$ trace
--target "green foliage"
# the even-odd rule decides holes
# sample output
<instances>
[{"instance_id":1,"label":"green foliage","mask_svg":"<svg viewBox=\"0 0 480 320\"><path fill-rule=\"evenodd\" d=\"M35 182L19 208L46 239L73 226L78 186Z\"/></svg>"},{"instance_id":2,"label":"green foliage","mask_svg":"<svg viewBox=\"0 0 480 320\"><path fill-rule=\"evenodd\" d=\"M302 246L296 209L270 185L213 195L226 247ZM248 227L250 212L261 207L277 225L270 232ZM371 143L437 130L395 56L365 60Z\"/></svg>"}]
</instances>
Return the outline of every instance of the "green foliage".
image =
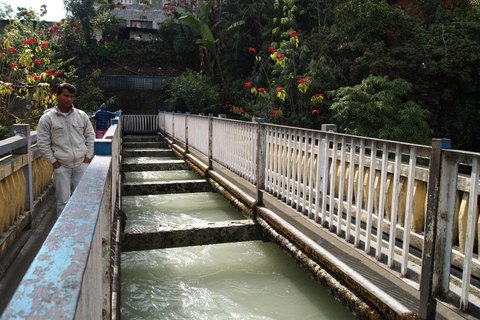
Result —
<instances>
[{"instance_id":1,"label":"green foliage","mask_svg":"<svg viewBox=\"0 0 480 320\"><path fill-rule=\"evenodd\" d=\"M190 70L186 72L170 81L165 81L166 90L170 97L166 103L171 105L174 111L197 113L203 113L207 114L212 113L218 114L222 109L220 102L220 89L209 78L203 77L198 73L197 73Z\"/></svg>"},{"instance_id":2,"label":"green foliage","mask_svg":"<svg viewBox=\"0 0 480 320\"><path fill-rule=\"evenodd\" d=\"M55 59L57 53L54 39L49 38L44 24L36 23L32 20L38 15L32 11L26 11L21 19L14 19L6 27L4 32L1 36L0 55L0 125L10 125L15 122L20 123L29 123L34 125L44 110L55 103L55 98L52 88L58 83L64 81L73 75L74 70L68 67L69 61Z\"/></svg>"},{"instance_id":3,"label":"green foliage","mask_svg":"<svg viewBox=\"0 0 480 320\"><path fill-rule=\"evenodd\" d=\"M75 83L77 91L75 96L75 100L74 105L80 109L88 111L93 111L97 110L104 101L104 92L99 85L98 78L101 74L101 70L95 68L92 73L85 78L81 82Z\"/></svg>"},{"instance_id":4,"label":"green foliage","mask_svg":"<svg viewBox=\"0 0 480 320\"><path fill-rule=\"evenodd\" d=\"M414 102L408 99L412 91L412 85L406 81L399 78L391 81L386 77L369 76L358 85L340 88L328 93L334 99L330 109L335 112L334 118L342 131L349 134L379 138L383 139L423 144L430 144L430 131L427 119L429 113Z\"/></svg>"}]
</instances>

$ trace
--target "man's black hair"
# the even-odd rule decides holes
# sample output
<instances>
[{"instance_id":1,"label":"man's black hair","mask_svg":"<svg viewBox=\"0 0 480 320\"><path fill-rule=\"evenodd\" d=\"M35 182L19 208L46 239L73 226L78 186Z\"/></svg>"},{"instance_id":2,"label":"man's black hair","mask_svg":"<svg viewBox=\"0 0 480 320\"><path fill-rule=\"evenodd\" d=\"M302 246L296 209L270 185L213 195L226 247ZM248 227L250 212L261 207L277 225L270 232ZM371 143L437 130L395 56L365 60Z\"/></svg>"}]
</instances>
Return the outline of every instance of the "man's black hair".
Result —
<instances>
[{"instance_id":1,"label":"man's black hair","mask_svg":"<svg viewBox=\"0 0 480 320\"><path fill-rule=\"evenodd\" d=\"M74 94L76 93L76 89L75 86L69 83L62 83L58 85L56 91L57 94L61 94L63 91L65 89L69 91L69 93Z\"/></svg>"}]
</instances>

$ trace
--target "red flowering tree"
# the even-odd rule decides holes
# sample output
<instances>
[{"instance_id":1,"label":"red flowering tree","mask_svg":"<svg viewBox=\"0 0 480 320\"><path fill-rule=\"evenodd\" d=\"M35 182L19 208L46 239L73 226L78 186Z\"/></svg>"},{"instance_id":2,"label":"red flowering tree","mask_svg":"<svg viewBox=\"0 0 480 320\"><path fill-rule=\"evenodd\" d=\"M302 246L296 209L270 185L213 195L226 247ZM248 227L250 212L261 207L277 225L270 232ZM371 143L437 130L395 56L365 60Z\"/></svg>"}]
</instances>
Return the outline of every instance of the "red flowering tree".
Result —
<instances>
[{"instance_id":1,"label":"red flowering tree","mask_svg":"<svg viewBox=\"0 0 480 320\"><path fill-rule=\"evenodd\" d=\"M22 21L15 19L8 25L1 37L0 54L0 126L9 126L13 123L30 123L34 125L44 110L55 102L55 97L51 88L55 84L64 79L71 71L65 70L63 61L54 59L55 51L52 47L57 38L50 36L51 32L40 27L34 27L34 22L28 17L36 17L32 13L23 17Z\"/></svg>"}]
</instances>

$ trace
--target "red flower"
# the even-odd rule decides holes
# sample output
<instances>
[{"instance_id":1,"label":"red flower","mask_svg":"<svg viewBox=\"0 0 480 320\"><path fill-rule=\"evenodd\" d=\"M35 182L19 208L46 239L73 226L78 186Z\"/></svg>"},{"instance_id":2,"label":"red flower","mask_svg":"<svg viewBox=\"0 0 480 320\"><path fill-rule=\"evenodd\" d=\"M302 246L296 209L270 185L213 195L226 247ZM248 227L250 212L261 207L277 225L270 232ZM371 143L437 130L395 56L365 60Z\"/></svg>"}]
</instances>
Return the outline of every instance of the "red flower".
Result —
<instances>
[{"instance_id":1,"label":"red flower","mask_svg":"<svg viewBox=\"0 0 480 320\"><path fill-rule=\"evenodd\" d=\"M122 10L125 10L126 8L126 6L122 6Z\"/></svg>"},{"instance_id":2,"label":"red flower","mask_svg":"<svg viewBox=\"0 0 480 320\"><path fill-rule=\"evenodd\" d=\"M24 43L23 41L24 45L28 45L31 43L28 41L24 41Z\"/></svg>"},{"instance_id":3,"label":"red flower","mask_svg":"<svg viewBox=\"0 0 480 320\"><path fill-rule=\"evenodd\" d=\"M273 111L269 114L273 117L275 117L276 114L280 112L280 110L275 110Z\"/></svg>"},{"instance_id":4,"label":"red flower","mask_svg":"<svg viewBox=\"0 0 480 320\"><path fill-rule=\"evenodd\" d=\"M73 38L73 34L69 34L69 37L72 38Z\"/></svg>"},{"instance_id":5,"label":"red flower","mask_svg":"<svg viewBox=\"0 0 480 320\"><path fill-rule=\"evenodd\" d=\"M15 63L10 63L10 65L12 68L16 68L17 66L17 64Z\"/></svg>"},{"instance_id":6,"label":"red flower","mask_svg":"<svg viewBox=\"0 0 480 320\"><path fill-rule=\"evenodd\" d=\"M244 109L239 109L238 112L238 114L242 114L246 112L245 111Z\"/></svg>"},{"instance_id":7,"label":"red flower","mask_svg":"<svg viewBox=\"0 0 480 320\"><path fill-rule=\"evenodd\" d=\"M40 45L44 48L46 48L48 45L48 43L43 43Z\"/></svg>"},{"instance_id":8,"label":"red flower","mask_svg":"<svg viewBox=\"0 0 480 320\"><path fill-rule=\"evenodd\" d=\"M299 80L299 84L302 84L307 82L307 79L305 78L300 78Z\"/></svg>"},{"instance_id":9,"label":"red flower","mask_svg":"<svg viewBox=\"0 0 480 320\"><path fill-rule=\"evenodd\" d=\"M284 88L280 88L282 87L276 89L276 94L277 94L282 90L284 90Z\"/></svg>"},{"instance_id":10,"label":"red flower","mask_svg":"<svg viewBox=\"0 0 480 320\"><path fill-rule=\"evenodd\" d=\"M117 28L119 28L119 25L117 24L114 26Z\"/></svg>"},{"instance_id":11,"label":"red flower","mask_svg":"<svg viewBox=\"0 0 480 320\"><path fill-rule=\"evenodd\" d=\"M317 114L319 114L321 112L317 109L313 110L312 111L312 115L316 113Z\"/></svg>"},{"instance_id":12,"label":"red flower","mask_svg":"<svg viewBox=\"0 0 480 320\"><path fill-rule=\"evenodd\" d=\"M227 104L226 103L225 108L230 108L234 106L231 104Z\"/></svg>"},{"instance_id":13,"label":"red flower","mask_svg":"<svg viewBox=\"0 0 480 320\"><path fill-rule=\"evenodd\" d=\"M251 87L253 84L253 82L245 82L244 86L245 84L245 87Z\"/></svg>"},{"instance_id":14,"label":"red flower","mask_svg":"<svg viewBox=\"0 0 480 320\"><path fill-rule=\"evenodd\" d=\"M172 3L169 2L165 3L165 6L170 6L171 4Z\"/></svg>"},{"instance_id":15,"label":"red flower","mask_svg":"<svg viewBox=\"0 0 480 320\"><path fill-rule=\"evenodd\" d=\"M1 57L5 54L2 53L0 53L0 57Z\"/></svg>"},{"instance_id":16,"label":"red flower","mask_svg":"<svg viewBox=\"0 0 480 320\"><path fill-rule=\"evenodd\" d=\"M60 24L62 23L58 22L55 24L59 27L62 25Z\"/></svg>"},{"instance_id":17,"label":"red flower","mask_svg":"<svg viewBox=\"0 0 480 320\"><path fill-rule=\"evenodd\" d=\"M73 22L71 22L71 26L74 27L75 27L76 24Z\"/></svg>"},{"instance_id":18,"label":"red flower","mask_svg":"<svg viewBox=\"0 0 480 320\"><path fill-rule=\"evenodd\" d=\"M265 88L258 88L257 91L260 92L265 92Z\"/></svg>"},{"instance_id":19,"label":"red flower","mask_svg":"<svg viewBox=\"0 0 480 320\"><path fill-rule=\"evenodd\" d=\"M34 63L42 63L42 59L36 59L35 61L34 59Z\"/></svg>"},{"instance_id":20,"label":"red flower","mask_svg":"<svg viewBox=\"0 0 480 320\"><path fill-rule=\"evenodd\" d=\"M48 75L46 76L50 76L54 73L52 71L48 70L47 70L44 72Z\"/></svg>"},{"instance_id":21,"label":"red flower","mask_svg":"<svg viewBox=\"0 0 480 320\"><path fill-rule=\"evenodd\" d=\"M56 76L63 74L59 71L55 71L54 74L54 75L58 75Z\"/></svg>"},{"instance_id":22,"label":"red flower","mask_svg":"<svg viewBox=\"0 0 480 320\"><path fill-rule=\"evenodd\" d=\"M284 59L284 54L278 54L277 57L279 59Z\"/></svg>"},{"instance_id":23,"label":"red flower","mask_svg":"<svg viewBox=\"0 0 480 320\"><path fill-rule=\"evenodd\" d=\"M291 31L290 33L292 37L297 36L298 36L297 32L295 31Z\"/></svg>"},{"instance_id":24,"label":"red flower","mask_svg":"<svg viewBox=\"0 0 480 320\"><path fill-rule=\"evenodd\" d=\"M41 78L38 76L34 75L33 78L34 80L38 80Z\"/></svg>"},{"instance_id":25,"label":"red flower","mask_svg":"<svg viewBox=\"0 0 480 320\"><path fill-rule=\"evenodd\" d=\"M8 50L9 53L12 53L16 51L15 48L11 47L9 47Z\"/></svg>"},{"instance_id":26,"label":"red flower","mask_svg":"<svg viewBox=\"0 0 480 320\"><path fill-rule=\"evenodd\" d=\"M115 4L110 4L110 8L111 10L115 9Z\"/></svg>"},{"instance_id":27,"label":"red flower","mask_svg":"<svg viewBox=\"0 0 480 320\"><path fill-rule=\"evenodd\" d=\"M271 52L273 53L277 50L273 47L269 47L268 52Z\"/></svg>"},{"instance_id":28,"label":"red flower","mask_svg":"<svg viewBox=\"0 0 480 320\"><path fill-rule=\"evenodd\" d=\"M323 97L323 94L317 94L316 93L315 98Z\"/></svg>"},{"instance_id":29,"label":"red flower","mask_svg":"<svg viewBox=\"0 0 480 320\"><path fill-rule=\"evenodd\" d=\"M256 51L256 49L254 48L249 48L249 54L251 52L255 53Z\"/></svg>"},{"instance_id":30,"label":"red flower","mask_svg":"<svg viewBox=\"0 0 480 320\"><path fill-rule=\"evenodd\" d=\"M117 5L120 6L121 6L121 2L117 2Z\"/></svg>"},{"instance_id":31,"label":"red flower","mask_svg":"<svg viewBox=\"0 0 480 320\"><path fill-rule=\"evenodd\" d=\"M163 10L166 11L169 9L167 7L163 7Z\"/></svg>"},{"instance_id":32,"label":"red flower","mask_svg":"<svg viewBox=\"0 0 480 320\"><path fill-rule=\"evenodd\" d=\"M169 17L173 14L170 13L168 13L167 16Z\"/></svg>"},{"instance_id":33,"label":"red flower","mask_svg":"<svg viewBox=\"0 0 480 320\"><path fill-rule=\"evenodd\" d=\"M145 12L147 10L145 8L141 11Z\"/></svg>"}]
</instances>

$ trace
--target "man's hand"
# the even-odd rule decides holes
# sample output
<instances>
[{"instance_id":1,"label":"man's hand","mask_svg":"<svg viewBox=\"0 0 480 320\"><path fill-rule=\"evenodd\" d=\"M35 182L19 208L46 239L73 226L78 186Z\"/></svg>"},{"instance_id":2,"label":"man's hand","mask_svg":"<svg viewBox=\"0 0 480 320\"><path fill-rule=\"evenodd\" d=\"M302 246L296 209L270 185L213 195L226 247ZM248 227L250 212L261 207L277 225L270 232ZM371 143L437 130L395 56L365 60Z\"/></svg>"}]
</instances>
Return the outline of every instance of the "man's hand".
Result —
<instances>
[{"instance_id":1,"label":"man's hand","mask_svg":"<svg viewBox=\"0 0 480 320\"><path fill-rule=\"evenodd\" d=\"M86 163L90 163L91 161L92 160L87 157L86 156L83 162Z\"/></svg>"},{"instance_id":2,"label":"man's hand","mask_svg":"<svg viewBox=\"0 0 480 320\"><path fill-rule=\"evenodd\" d=\"M53 162L53 165L54 169L60 168L61 166L57 160L54 164Z\"/></svg>"}]
</instances>

